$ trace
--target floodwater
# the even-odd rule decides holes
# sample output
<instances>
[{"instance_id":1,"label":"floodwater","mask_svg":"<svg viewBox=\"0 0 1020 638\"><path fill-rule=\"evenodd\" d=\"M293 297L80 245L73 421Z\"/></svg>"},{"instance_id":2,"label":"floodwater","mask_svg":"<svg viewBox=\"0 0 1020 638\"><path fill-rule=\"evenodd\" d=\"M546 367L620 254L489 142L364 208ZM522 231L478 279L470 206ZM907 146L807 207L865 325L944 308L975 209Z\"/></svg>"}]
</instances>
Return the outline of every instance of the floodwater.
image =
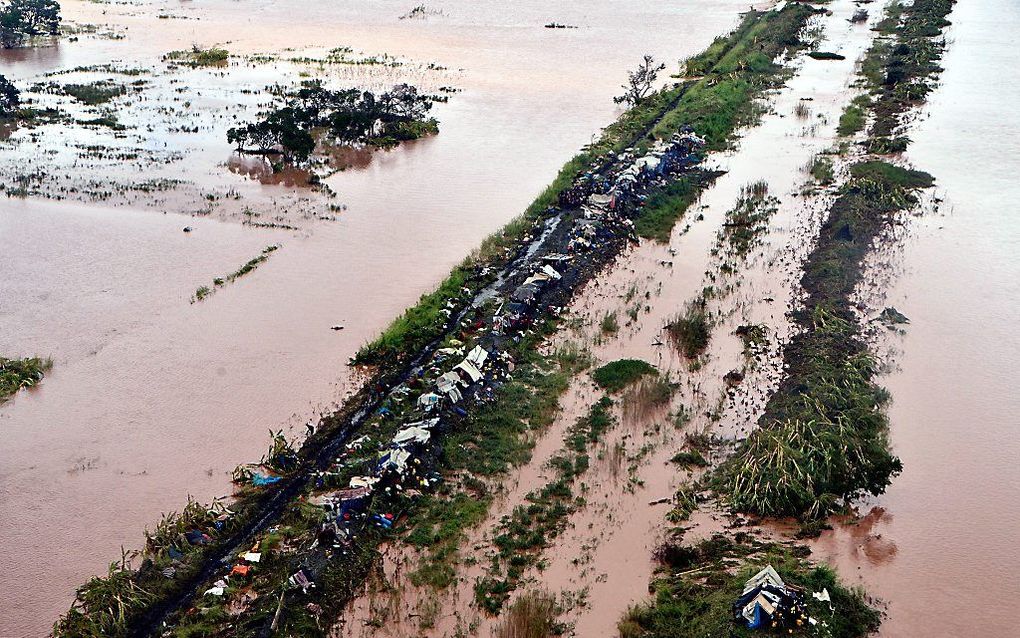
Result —
<instances>
[{"instance_id":1,"label":"floodwater","mask_svg":"<svg viewBox=\"0 0 1020 638\"><path fill-rule=\"evenodd\" d=\"M443 13L420 20L398 20L410 7L398 2L215 2L63 3L64 16L80 23L103 24L119 38L91 37L3 57L4 74L22 84L53 70L117 61L126 66L155 66L168 50L219 44L239 54L341 46L444 65L461 91L436 109L441 135L370 159L353 158L352 168L327 180L348 209L331 222L299 214L299 231L245 227L228 215L189 216L183 200L131 201L116 207L72 201L0 200L0 352L7 356L52 356L55 368L40 387L0 407L0 599L0 636L42 636L71 601L74 587L141 542L141 531L191 495L204 501L229 492L229 470L263 454L271 427L299 436L308 417L335 404L358 383L345 363L360 345L436 283L485 236L519 213L572 154L617 113L610 99L627 69L646 52L668 62L700 50L734 23L746 3L701 0L647 4L600 1L550 8L546 2L430 3ZM287 187L249 182L244 170L231 172L227 145L197 149L178 165L204 187L232 188L276 214L287 215L302 202L284 197ZM274 242L282 245L260 268L198 303L188 303L196 288L233 271ZM105 165L82 163L79 177L102 180ZM578 29L543 29L549 21L578 25ZM223 131L230 121L217 115L209 125Z\"/></svg>"},{"instance_id":2,"label":"floodwater","mask_svg":"<svg viewBox=\"0 0 1020 638\"><path fill-rule=\"evenodd\" d=\"M891 439L905 469L859 525L824 535L815 552L836 561L843 573L888 602L888 615L880 634L888 638L1017 635L1015 602L1020 594L1020 440L1017 415L1020 411L1015 369L1020 353L1016 329L1020 322L1020 224L1014 211L1019 192L1020 125L1012 114L1020 100L1020 76L1014 71L1016 43L1020 33L1020 6L1008 0L955 4L941 84L910 133L909 162L937 176L937 196L945 200L938 213L912 219L896 261L898 271L885 301L911 319L903 335L886 338L894 370L881 380L892 393Z\"/></svg>"},{"instance_id":3,"label":"floodwater","mask_svg":"<svg viewBox=\"0 0 1020 638\"><path fill-rule=\"evenodd\" d=\"M643 241L579 294L569 307L570 326L558 335L558 341L585 344L600 364L625 357L651 361L678 386L669 404L643 410L625 393L618 399L618 421L592 450L592 464L574 486L586 504L571 516L566 529L543 551L543 568L529 570L513 597L538 588L556 596L564 610L559 620L571 625L571 636L611 636L627 609L646 600L654 565L652 555L666 528L667 500L690 476L668 460L683 447L686 434L703 433L729 439L746 434L757 420L781 375L778 344L791 333L786 314L794 305L800 264L816 235L831 192L814 199L802 197L811 158L834 144L837 115L851 98L856 61L871 41L867 26L848 23L857 6L849 0L830 3L833 14L816 22L824 31L823 48L844 54L847 60L821 62L802 57L786 87L769 99L771 112L741 136L734 151L713 155L708 163L725 171L675 228L668 244ZM582 374L561 399L558 418L538 439L530 461L501 482L504 489L481 525L470 531L461 554L478 562L459 565L456 583L439 595L427 586L416 588L406 576L416 565L414 552L398 545L387 549L385 587L373 587L350 606L340 633L345 638L452 636L465 627L475 627L479 636L498 635L502 617L490 618L473 606L473 585L484 575L500 519L550 479L549 459L561 448L564 433L601 395ZM729 276L721 268L725 245L719 236L727 214L747 184L764 179L778 207L757 245ZM672 347L662 328L692 300L709 284L719 291L708 306L715 320L709 349L697 370ZM750 323L768 326L768 354L757 362L745 356L735 328ZM687 539L709 535L726 524L725 516L713 510L695 514ZM613 336L599 334L602 317L614 313L621 329ZM422 630L418 621L433 606L441 610L432 630ZM724 376L733 369L747 374L738 388L727 388ZM673 418L681 409L689 416L683 424ZM381 628L367 621L384 618Z\"/></svg>"}]
</instances>

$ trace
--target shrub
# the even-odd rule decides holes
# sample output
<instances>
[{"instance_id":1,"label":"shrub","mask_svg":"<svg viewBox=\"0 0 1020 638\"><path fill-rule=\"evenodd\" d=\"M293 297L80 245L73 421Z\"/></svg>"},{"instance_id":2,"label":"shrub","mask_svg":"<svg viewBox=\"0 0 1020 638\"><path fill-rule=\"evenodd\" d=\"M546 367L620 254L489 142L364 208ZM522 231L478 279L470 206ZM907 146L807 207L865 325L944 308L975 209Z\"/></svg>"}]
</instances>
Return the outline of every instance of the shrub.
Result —
<instances>
[{"instance_id":1,"label":"shrub","mask_svg":"<svg viewBox=\"0 0 1020 638\"><path fill-rule=\"evenodd\" d=\"M655 376L659 373L656 368L643 360L631 359L621 359L602 366L593 372L592 377L599 386L611 392L617 392L645 376Z\"/></svg>"}]
</instances>

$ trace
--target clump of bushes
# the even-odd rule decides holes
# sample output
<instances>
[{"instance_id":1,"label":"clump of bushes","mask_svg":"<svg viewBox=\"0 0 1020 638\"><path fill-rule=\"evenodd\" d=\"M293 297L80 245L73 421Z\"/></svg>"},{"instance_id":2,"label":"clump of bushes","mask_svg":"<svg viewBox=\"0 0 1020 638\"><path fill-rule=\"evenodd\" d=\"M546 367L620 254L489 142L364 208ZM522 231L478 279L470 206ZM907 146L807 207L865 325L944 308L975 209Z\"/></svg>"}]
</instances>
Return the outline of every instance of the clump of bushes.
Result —
<instances>
[{"instance_id":1,"label":"clump of bushes","mask_svg":"<svg viewBox=\"0 0 1020 638\"><path fill-rule=\"evenodd\" d=\"M45 373L52 368L52 359L34 357L18 359L11 359L0 357L0 404L2 404L20 389L34 386L43 379Z\"/></svg>"},{"instance_id":2,"label":"clump of bushes","mask_svg":"<svg viewBox=\"0 0 1020 638\"><path fill-rule=\"evenodd\" d=\"M642 360L632 359L621 359L604 365L595 370L592 374L593 380L601 387L610 392L616 392L646 376L656 376L659 372L654 366Z\"/></svg>"},{"instance_id":3,"label":"clump of bushes","mask_svg":"<svg viewBox=\"0 0 1020 638\"><path fill-rule=\"evenodd\" d=\"M667 333L679 351L687 358L693 358L705 351L709 343L711 330L707 314L702 304L695 303L688 306L684 313L675 316L665 327Z\"/></svg>"},{"instance_id":4,"label":"clump of bushes","mask_svg":"<svg viewBox=\"0 0 1020 638\"><path fill-rule=\"evenodd\" d=\"M312 134L313 129L323 129L332 140L341 144L366 144L378 147L386 147L438 133L438 121L427 117L434 98L420 93L416 87L406 84L395 85L393 89L378 96L371 92L354 89L334 90L325 88L320 81L306 81L297 91L286 96L286 104L267 113L262 120L227 130L227 141L236 144L238 152L264 154L282 154L287 161L306 161L316 147L316 141Z\"/></svg>"},{"instance_id":5,"label":"clump of bushes","mask_svg":"<svg viewBox=\"0 0 1020 638\"><path fill-rule=\"evenodd\" d=\"M192 67L221 66L227 63L230 53L225 49L214 47L207 49L203 49L196 45L194 45L191 50L184 50L172 51L164 56L165 60L183 64Z\"/></svg>"},{"instance_id":6,"label":"clump of bushes","mask_svg":"<svg viewBox=\"0 0 1020 638\"><path fill-rule=\"evenodd\" d=\"M7 0L0 5L0 47L7 49L20 47L29 39L36 36L52 36L58 34L61 20L59 3L55 0Z\"/></svg>"},{"instance_id":7,"label":"clump of bushes","mask_svg":"<svg viewBox=\"0 0 1020 638\"><path fill-rule=\"evenodd\" d=\"M125 94L127 90L124 86L107 81L100 81L89 84L67 84L63 85L62 89L64 93L87 105L93 106L105 103L115 98Z\"/></svg>"}]
</instances>

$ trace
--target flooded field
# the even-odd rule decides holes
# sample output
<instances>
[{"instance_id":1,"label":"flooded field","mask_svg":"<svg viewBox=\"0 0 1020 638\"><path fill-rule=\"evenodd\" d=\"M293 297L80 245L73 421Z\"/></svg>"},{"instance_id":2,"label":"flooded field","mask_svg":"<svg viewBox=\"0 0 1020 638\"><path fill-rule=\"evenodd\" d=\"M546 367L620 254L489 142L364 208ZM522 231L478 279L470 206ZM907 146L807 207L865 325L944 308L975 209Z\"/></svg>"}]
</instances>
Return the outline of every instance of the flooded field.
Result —
<instances>
[{"instance_id":1,"label":"flooded field","mask_svg":"<svg viewBox=\"0 0 1020 638\"><path fill-rule=\"evenodd\" d=\"M1020 195L1015 175L1020 139L1016 118L1003 116L1020 104L1020 80L1010 68L1020 24L1020 10L1013 2L960 3L954 8L941 84L911 131L909 162L937 176L936 196L944 199L937 212L915 218L906 228L902 249L892 256L893 271L886 301L911 319L903 334L881 339L894 368L882 381L892 394L891 439L905 469L865 517L861 523L823 536L816 550L889 604L881 636L1004 636L1016 634L1016 619L1009 609L1020 591L1020 552L1017 547L1020 509L1015 490L1020 483L1018 420L1020 405L1013 368L1020 352L1015 330L1019 320L1020 230L1012 205Z\"/></svg>"},{"instance_id":2,"label":"flooded field","mask_svg":"<svg viewBox=\"0 0 1020 638\"><path fill-rule=\"evenodd\" d=\"M412 64L447 68L425 73L460 90L435 108L441 134L395 150L351 158L352 168L326 180L346 209L320 220L321 202L305 189L263 184L245 176L261 169L234 161L223 133L234 115L230 103L258 104L243 88L300 78L300 70L232 61L224 76L206 70L182 72L196 94L198 133L171 132L173 117L163 117L149 149L158 160L166 147L182 155L169 165L151 162L121 174L102 158L81 158L68 149L109 131L30 131L49 152L35 157L31 138L0 148L1 171L18 171L28 159L75 179L55 179L41 194L75 188L66 201L0 200L0 353L52 356L56 365L41 387L0 407L0 454L0 593L6 602L0 622L2 636L41 636L69 603L74 587L141 539L142 530L192 495L203 501L229 492L229 470L264 453L270 427L300 435L307 419L339 401L357 382L345 364L355 350L441 278L488 234L520 212L565 161L618 112L611 101L626 70L645 52L671 62L703 48L735 22L744 4L733 2L660 3L650 7L597 2L551 10L545 3L434 4L442 13L419 20L399 20L410 7L396 2L316 5L297 3L63 3L65 19L102 27L48 48L4 52L4 74L22 86L47 80L46 73L95 65L157 69L141 92L122 117L138 126L158 109L173 79L161 60L168 51L219 45L239 56L348 47L368 55L390 54ZM191 185L94 202L82 195L81 182L154 177L176 174ZM199 304L189 303L197 288L239 267L272 243L282 247L256 271ZM294 226L296 230L242 226L244 205ZM543 29L550 20L577 25L578 29ZM220 194L208 212L207 193Z\"/></svg>"},{"instance_id":3,"label":"flooded field","mask_svg":"<svg viewBox=\"0 0 1020 638\"><path fill-rule=\"evenodd\" d=\"M402 3L213 2L65 2L63 12L77 32L51 47L1 52L4 72L36 100L72 113L74 122L2 132L0 178L18 197L0 199L0 355L50 355L56 364L41 386L0 407L0 598L0 636L42 637L71 600L74 587L141 542L141 531L192 495L202 502L230 492L230 469L264 454L270 428L300 438L307 420L340 404L361 381L347 359L491 233L523 210L561 165L619 112L611 101L625 72L645 52L674 65L736 23L737 2L590 3L552 7L547 3L439 2L417 15ZM888 368L879 381L892 393L890 439L905 468L883 495L860 503L860 519L826 532L811 544L814 558L834 565L849 584L862 584L886 612L879 636L1012 636L1020 568L1016 413L1020 406L1010 366L1020 355L1013 329L1020 320L1020 228L1006 203L1020 197L1014 168L1020 153L1020 127L1010 112L1020 100L1020 78L1012 69L1020 11L1010 0L955 5L940 85L911 127L908 162L937 176L936 189L873 258L861 308L869 315L891 305L911 320L893 332L874 324L873 344ZM587 343L599 363L630 356L651 362L677 386L671 399L652 411L632 409L622 396L617 425L599 442L583 485L586 503L523 582L558 595L575 636L609 636L627 608L645 598L669 497L690 475L670 461L690 433L742 438L757 419L783 373L780 346L794 329L786 313L797 305L799 271L834 193L823 188L805 197L815 156L836 144L835 128L880 9L874 3L868 25L854 23L855 2L836 0L815 24L824 48L846 60L801 60L759 125L709 163L725 171L663 244L643 241L575 298L559 343ZM450 97L433 108L441 133L388 151L344 151L318 165L326 188L310 188L302 172L275 173L262 159L234 154L224 132L270 103L270 84L293 86L307 78L380 91L404 81ZM489 636L501 623L473 607L473 587L486 562L467 562L444 597L408 583L414 555L395 544L385 555L386 586L355 600L338 636L452 635L465 626ZM561 399L561 412L464 546L484 557L500 518L547 481L566 430L600 395L582 375ZM764 180L777 208L736 272L721 268L727 213L749 184ZM708 309L715 324L708 352L696 365L673 349L663 327L707 286L717 288ZM60 94L60 84L95 80L124 83L127 93L96 109ZM211 68L182 68L163 56L195 46L229 49L229 61ZM196 304L196 291L262 253L278 246L256 270ZM708 507L694 515L692 536L703 537L727 524L725 514ZM751 357L735 331L747 323L767 328L761 351ZM439 609L428 633L417 619L423 603ZM599 326L610 314L620 323L610 338ZM382 605L396 622L371 627ZM787 535L791 530L773 524L753 533ZM87 123L110 114L125 128ZM545 29L550 21L578 28Z\"/></svg>"}]
</instances>

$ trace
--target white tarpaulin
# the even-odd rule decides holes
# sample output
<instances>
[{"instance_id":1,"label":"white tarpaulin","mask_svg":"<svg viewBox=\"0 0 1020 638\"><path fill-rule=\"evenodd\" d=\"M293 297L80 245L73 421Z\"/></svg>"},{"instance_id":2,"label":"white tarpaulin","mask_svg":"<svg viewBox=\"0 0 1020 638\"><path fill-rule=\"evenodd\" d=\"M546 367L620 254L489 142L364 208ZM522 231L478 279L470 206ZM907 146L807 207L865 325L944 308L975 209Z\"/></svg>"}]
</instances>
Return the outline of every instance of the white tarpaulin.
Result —
<instances>
[{"instance_id":1,"label":"white tarpaulin","mask_svg":"<svg viewBox=\"0 0 1020 638\"><path fill-rule=\"evenodd\" d=\"M412 443L423 443L428 442L431 437L431 433L426 429L418 427L409 427L398 432L394 437L392 441L396 445L400 446Z\"/></svg>"},{"instance_id":2,"label":"white tarpaulin","mask_svg":"<svg viewBox=\"0 0 1020 638\"><path fill-rule=\"evenodd\" d=\"M483 368L489 354L485 349L480 346L477 346L471 350L467 356L467 360L471 362L479 369Z\"/></svg>"},{"instance_id":3,"label":"white tarpaulin","mask_svg":"<svg viewBox=\"0 0 1020 638\"><path fill-rule=\"evenodd\" d=\"M380 463L381 469L393 469L399 473L403 474L412 455L408 451L398 448L387 452L382 458Z\"/></svg>"},{"instance_id":4,"label":"white tarpaulin","mask_svg":"<svg viewBox=\"0 0 1020 638\"><path fill-rule=\"evenodd\" d=\"M455 388L457 384L461 381L460 377L455 371L450 371L439 377L436 382L438 390L442 393L448 393L451 388Z\"/></svg>"},{"instance_id":5,"label":"white tarpaulin","mask_svg":"<svg viewBox=\"0 0 1020 638\"><path fill-rule=\"evenodd\" d=\"M430 410L438 404L441 398L438 394L432 393L426 393L419 397L418 401L418 405L426 410Z\"/></svg>"},{"instance_id":6,"label":"white tarpaulin","mask_svg":"<svg viewBox=\"0 0 1020 638\"><path fill-rule=\"evenodd\" d=\"M744 594L763 584L771 584L780 587L785 587L785 583L775 569L769 564L748 580L743 591Z\"/></svg>"},{"instance_id":7,"label":"white tarpaulin","mask_svg":"<svg viewBox=\"0 0 1020 638\"><path fill-rule=\"evenodd\" d=\"M437 416L436 418L428 419L407 424L407 427L418 427L428 429L435 427L439 422L440 420Z\"/></svg>"},{"instance_id":8,"label":"white tarpaulin","mask_svg":"<svg viewBox=\"0 0 1020 638\"><path fill-rule=\"evenodd\" d=\"M471 361L465 359L453 369L463 371L473 382L477 382L483 375L475 366Z\"/></svg>"},{"instance_id":9,"label":"white tarpaulin","mask_svg":"<svg viewBox=\"0 0 1020 638\"><path fill-rule=\"evenodd\" d=\"M543 265L542 272L551 278L557 280L561 279L561 274L549 265Z\"/></svg>"}]
</instances>

